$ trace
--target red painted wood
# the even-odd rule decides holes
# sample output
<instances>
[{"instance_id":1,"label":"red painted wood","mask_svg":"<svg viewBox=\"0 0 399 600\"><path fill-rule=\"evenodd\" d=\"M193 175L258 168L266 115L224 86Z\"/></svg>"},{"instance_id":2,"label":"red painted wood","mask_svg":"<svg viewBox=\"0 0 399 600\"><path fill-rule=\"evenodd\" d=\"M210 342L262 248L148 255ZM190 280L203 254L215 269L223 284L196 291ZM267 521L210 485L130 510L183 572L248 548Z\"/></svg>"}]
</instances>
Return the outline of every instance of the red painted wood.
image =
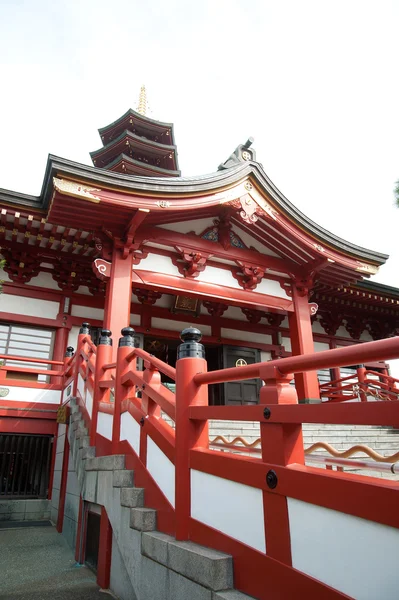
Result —
<instances>
[{"instance_id":1,"label":"red painted wood","mask_svg":"<svg viewBox=\"0 0 399 600\"><path fill-rule=\"evenodd\" d=\"M399 515L396 509L397 499L397 483L350 473L330 472L321 469L295 464L285 467L251 458L203 449L195 449L190 451L190 467L219 477L261 489L269 493L293 498L387 525L399 528ZM266 483L266 474L271 468L277 473L278 485L274 490L270 490Z\"/></svg>"},{"instance_id":2,"label":"red painted wood","mask_svg":"<svg viewBox=\"0 0 399 600\"><path fill-rule=\"evenodd\" d=\"M79 510L78 518L76 539L75 550L75 559L77 563L82 564L84 563L85 550L86 524L85 506L82 497L80 497Z\"/></svg>"},{"instance_id":3,"label":"red painted wood","mask_svg":"<svg viewBox=\"0 0 399 600\"><path fill-rule=\"evenodd\" d=\"M54 369L62 372L64 371L64 358L67 345L69 330L65 327L61 327L56 330L55 340L54 344L53 355L53 361L61 361L61 365L58 367ZM52 377L52 383L56 385L60 385L62 388L63 381L63 377L62 376L58 377Z\"/></svg>"},{"instance_id":4,"label":"red painted wood","mask_svg":"<svg viewBox=\"0 0 399 600\"><path fill-rule=\"evenodd\" d=\"M108 456L112 454L112 444L111 440L108 439L98 433L96 435L95 445L96 447L96 456Z\"/></svg>"},{"instance_id":5,"label":"red painted wood","mask_svg":"<svg viewBox=\"0 0 399 600\"><path fill-rule=\"evenodd\" d=\"M93 403L90 430L90 445L94 445L97 431L97 427L99 403L109 401L110 394L109 389L102 389L98 384L103 380L109 377L109 371L104 369L104 365L108 364L112 357L112 346L101 344L99 344L95 356L93 353L92 357L95 358L95 380L98 385L94 385L93 394Z\"/></svg>"},{"instance_id":6,"label":"red painted wood","mask_svg":"<svg viewBox=\"0 0 399 600\"><path fill-rule=\"evenodd\" d=\"M107 284L107 299L104 317L104 326L112 331L115 340L119 339L122 329L130 324L131 287L132 283L132 270L133 256L131 252L123 259L122 250L116 248L113 250L111 274L109 282ZM113 347L113 357L116 358L117 346L116 343Z\"/></svg>"},{"instance_id":7,"label":"red painted wood","mask_svg":"<svg viewBox=\"0 0 399 600\"><path fill-rule=\"evenodd\" d=\"M175 445L175 483L176 539L183 541L189 539L189 521L191 510L190 456L190 450L197 447L207 447L209 438L208 422L190 421L189 416L189 405L207 405L208 401L207 386L197 387L192 379L195 373L206 372L207 368L206 360L201 358L182 358L176 361L176 422Z\"/></svg>"},{"instance_id":8,"label":"red painted wood","mask_svg":"<svg viewBox=\"0 0 399 600\"><path fill-rule=\"evenodd\" d=\"M0 418L0 432L5 433L21 434L54 435L56 427L55 419L49 419L33 418L35 419L20 417L11 417L8 416Z\"/></svg>"},{"instance_id":9,"label":"red painted wood","mask_svg":"<svg viewBox=\"0 0 399 600\"><path fill-rule=\"evenodd\" d=\"M115 391L113 427L112 438L112 448L114 453L118 446L120 439L120 426L122 405L131 391L130 387L122 384L122 377L131 369L136 369L136 359L132 353L132 348L128 346L120 346L117 351L115 382Z\"/></svg>"},{"instance_id":10,"label":"red painted wood","mask_svg":"<svg viewBox=\"0 0 399 600\"><path fill-rule=\"evenodd\" d=\"M389 401L354 403L342 403L332 404L328 403L309 405L275 405L271 409L268 423L309 423L374 425L387 426L399 421L399 402ZM202 420L206 419L244 421L256 421L265 422L266 420L263 414L264 407L257 405L252 406L226 406L190 407L189 412L190 419Z\"/></svg>"},{"instance_id":11,"label":"red painted wood","mask_svg":"<svg viewBox=\"0 0 399 600\"><path fill-rule=\"evenodd\" d=\"M298 355L314 353L314 346L311 319L310 319L308 294L301 296L294 284L292 287L292 294L294 305L294 312L289 314L289 321L292 355ZM295 374L295 384L299 400L308 399L316 399L320 397L318 380L316 371L311 372Z\"/></svg>"},{"instance_id":12,"label":"red painted wood","mask_svg":"<svg viewBox=\"0 0 399 600\"><path fill-rule=\"evenodd\" d=\"M347 596L300 572L229 537L216 530L205 525L193 519L190 519L190 540L204 546L210 547L233 556L234 566L234 587L239 590L260 600L291 600L295 598L310 600L352 600Z\"/></svg>"},{"instance_id":13,"label":"red painted wood","mask_svg":"<svg viewBox=\"0 0 399 600\"><path fill-rule=\"evenodd\" d=\"M102 505L101 509L100 528L99 547L97 573L97 584L104 589L109 589L110 579L112 548L112 528L105 508Z\"/></svg>"},{"instance_id":14,"label":"red painted wood","mask_svg":"<svg viewBox=\"0 0 399 600\"><path fill-rule=\"evenodd\" d=\"M63 452L63 456L61 478L59 499L58 512L57 523L56 527L58 532L62 533L63 528L64 514L66 494L68 473L69 459L70 447L69 443L68 436L69 425L67 423L65 431L65 440ZM80 532L79 523L78 523L78 536ZM79 522L81 517L80 508L79 513Z\"/></svg>"}]
</instances>

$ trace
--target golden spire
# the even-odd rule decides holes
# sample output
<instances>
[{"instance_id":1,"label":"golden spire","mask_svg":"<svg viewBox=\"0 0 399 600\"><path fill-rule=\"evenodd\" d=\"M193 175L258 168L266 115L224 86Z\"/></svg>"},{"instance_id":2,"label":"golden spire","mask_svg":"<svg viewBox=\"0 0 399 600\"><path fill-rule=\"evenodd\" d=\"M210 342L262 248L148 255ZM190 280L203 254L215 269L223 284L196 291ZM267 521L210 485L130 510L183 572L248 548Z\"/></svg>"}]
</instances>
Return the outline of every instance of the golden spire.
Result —
<instances>
[{"instance_id":1,"label":"golden spire","mask_svg":"<svg viewBox=\"0 0 399 600\"><path fill-rule=\"evenodd\" d=\"M147 102L145 85L142 85L140 91L139 99L138 103L137 112L144 116L146 115L147 107Z\"/></svg>"}]
</instances>

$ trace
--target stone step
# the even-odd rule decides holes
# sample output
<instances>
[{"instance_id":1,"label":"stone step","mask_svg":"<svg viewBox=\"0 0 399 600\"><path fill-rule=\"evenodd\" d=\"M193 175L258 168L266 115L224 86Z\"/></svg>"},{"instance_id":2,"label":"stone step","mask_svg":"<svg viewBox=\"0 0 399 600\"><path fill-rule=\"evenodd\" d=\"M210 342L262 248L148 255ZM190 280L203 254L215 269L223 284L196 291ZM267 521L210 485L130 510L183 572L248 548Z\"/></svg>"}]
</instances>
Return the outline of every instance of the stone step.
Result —
<instances>
[{"instance_id":1,"label":"stone step","mask_svg":"<svg viewBox=\"0 0 399 600\"><path fill-rule=\"evenodd\" d=\"M86 436L80 437L80 438L76 440L79 448L88 448L90 445L90 438L87 434Z\"/></svg>"},{"instance_id":2,"label":"stone step","mask_svg":"<svg viewBox=\"0 0 399 600\"><path fill-rule=\"evenodd\" d=\"M123 488L134 487L134 470L129 470L123 469L121 470L114 470L113 475L113 487L118 487Z\"/></svg>"},{"instance_id":3,"label":"stone step","mask_svg":"<svg viewBox=\"0 0 399 600\"><path fill-rule=\"evenodd\" d=\"M212 600L257 600L236 590L231 589L213 593L212 598Z\"/></svg>"},{"instance_id":4,"label":"stone step","mask_svg":"<svg viewBox=\"0 0 399 600\"><path fill-rule=\"evenodd\" d=\"M203 547L192 542L178 542L172 537L156 531L142 534L142 554L176 572L192 581L213 591L229 590L233 585L233 564L232 557L223 553Z\"/></svg>"},{"instance_id":5,"label":"stone step","mask_svg":"<svg viewBox=\"0 0 399 600\"><path fill-rule=\"evenodd\" d=\"M139 531L145 532L154 531L156 528L156 521L157 511L153 509L145 508L131 508L130 513L130 527Z\"/></svg>"},{"instance_id":6,"label":"stone step","mask_svg":"<svg viewBox=\"0 0 399 600\"><path fill-rule=\"evenodd\" d=\"M109 456L105 456L92 458L88 458L85 465L86 471L108 471L121 470L125 468L125 455L113 455Z\"/></svg>"},{"instance_id":7,"label":"stone step","mask_svg":"<svg viewBox=\"0 0 399 600\"><path fill-rule=\"evenodd\" d=\"M71 418L70 416L71 423L78 421L82 419L82 415L80 411L79 410L75 411L77 412L71 413Z\"/></svg>"},{"instance_id":8,"label":"stone step","mask_svg":"<svg viewBox=\"0 0 399 600\"><path fill-rule=\"evenodd\" d=\"M123 487L121 488L120 503L121 505L130 508L144 508L144 495L145 491L144 488Z\"/></svg>"},{"instance_id":9,"label":"stone step","mask_svg":"<svg viewBox=\"0 0 399 600\"><path fill-rule=\"evenodd\" d=\"M94 458L96 455L96 448L93 446L88 446L90 447L80 449L79 451L79 455L83 461L84 460L90 458Z\"/></svg>"}]
</instances>

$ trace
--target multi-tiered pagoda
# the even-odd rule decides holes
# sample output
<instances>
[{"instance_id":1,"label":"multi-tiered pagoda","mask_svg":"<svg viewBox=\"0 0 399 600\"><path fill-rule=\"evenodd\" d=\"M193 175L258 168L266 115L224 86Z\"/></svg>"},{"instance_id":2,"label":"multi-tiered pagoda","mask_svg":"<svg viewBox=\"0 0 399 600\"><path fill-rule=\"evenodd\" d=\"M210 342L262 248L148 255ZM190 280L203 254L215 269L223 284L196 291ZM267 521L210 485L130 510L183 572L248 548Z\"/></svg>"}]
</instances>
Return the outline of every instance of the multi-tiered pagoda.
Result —
<instances>
[{"instance_id":1,"label":"multi-tiered pagoda","mask_svg":"<svg viewBox=\"0 0 399 600\"><path fill-rule=\"evenodd\" d=\"M122 116L112 123L98 130L103 144L102 148L90 153L94 166L109 170L132 175L169 177L181 175L178 168L177 149L174 141L173 124L156 121L146 116L147 106L145 87L142 85L137 111L130 109Z\"/></svg>"}]
</instances>

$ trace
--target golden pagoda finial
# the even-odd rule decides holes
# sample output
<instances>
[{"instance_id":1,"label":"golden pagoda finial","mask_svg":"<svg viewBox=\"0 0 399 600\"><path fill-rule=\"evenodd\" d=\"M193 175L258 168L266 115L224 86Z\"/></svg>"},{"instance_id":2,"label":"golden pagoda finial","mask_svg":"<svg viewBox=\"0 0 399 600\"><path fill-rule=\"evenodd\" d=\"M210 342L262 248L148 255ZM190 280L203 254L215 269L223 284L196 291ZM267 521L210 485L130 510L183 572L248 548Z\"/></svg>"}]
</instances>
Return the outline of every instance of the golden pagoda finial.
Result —
<instances>
[{"instance_id":1,"label":"golden pagoda finial","mask_svg":"<svg viewBox=\"0 0 399 600\"><path fill-rule=\"evenodd\" d=\"M139 99L138 103L137 112L144 116L146 115L147 107L147 102L145 85L142 85L140 91Z\"/></svg>"}]
</instances>

